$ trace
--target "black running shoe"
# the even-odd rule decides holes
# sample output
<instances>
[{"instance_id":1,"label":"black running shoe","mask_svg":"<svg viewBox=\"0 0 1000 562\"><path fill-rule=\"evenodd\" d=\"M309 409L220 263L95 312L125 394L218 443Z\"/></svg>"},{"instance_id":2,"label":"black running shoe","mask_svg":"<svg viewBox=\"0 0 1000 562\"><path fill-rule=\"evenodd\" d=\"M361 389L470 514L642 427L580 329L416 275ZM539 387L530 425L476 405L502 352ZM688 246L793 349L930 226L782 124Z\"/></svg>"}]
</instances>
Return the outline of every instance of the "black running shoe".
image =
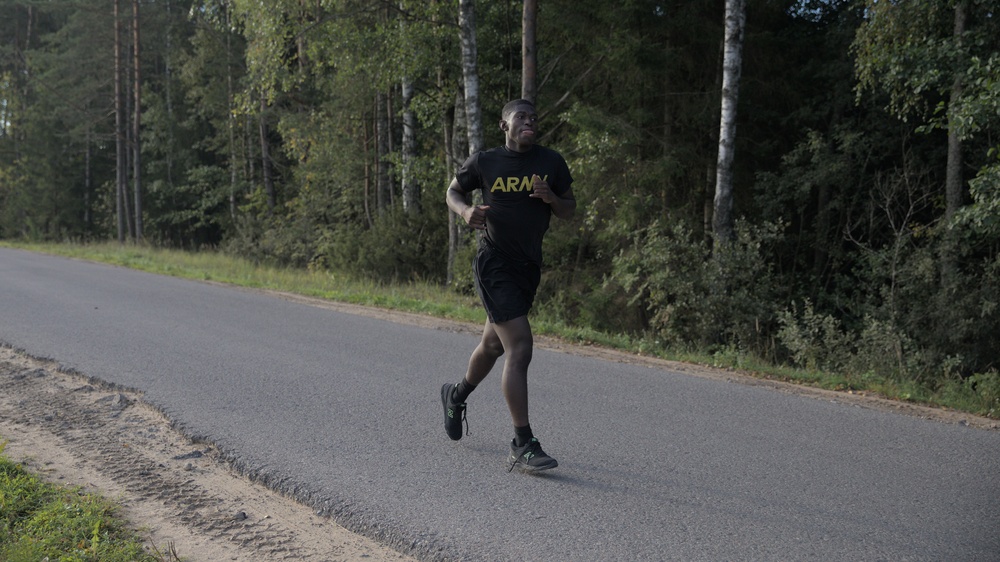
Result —
<instances>
[{"instance_id":1,"label":"black running shoe","mask_svg":"<svg viewBox=\"0 0 1000 562\"><path fill-rule=\"evenodd\" d=\"M511 443L511 453L508 461L510 462L509 473L516 467L525 472L533 472L546 470L554 468L558 466L558 462L544 452L536 438L531 438L531 440L523 446L517 447L513 439Z\"/></svg>"},{"instance_id":2,"label":"black running shoe","mask_svg":"<svg viewBox=\"0 0 1000 562\"><path fill-rule=\"evenodd\" d=\"M462 439L462 422L465 421L467 430L469 424L465 418L466 412L466 404L453 402L453 394L454 384L446 383L441 389L441 395L444 411L444 424L446 432L449 438L456 441Z\"/></svg>"}]
</instances>

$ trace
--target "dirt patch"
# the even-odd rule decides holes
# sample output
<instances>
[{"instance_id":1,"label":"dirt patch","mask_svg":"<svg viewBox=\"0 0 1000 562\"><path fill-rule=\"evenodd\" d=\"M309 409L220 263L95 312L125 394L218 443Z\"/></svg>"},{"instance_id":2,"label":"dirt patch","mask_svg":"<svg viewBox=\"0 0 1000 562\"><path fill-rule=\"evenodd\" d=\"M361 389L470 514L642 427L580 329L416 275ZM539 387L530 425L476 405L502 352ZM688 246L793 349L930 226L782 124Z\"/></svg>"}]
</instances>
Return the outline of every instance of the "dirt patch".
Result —
<instances>
[{"instance_id":1,"label":"dirt patch","mask_svg":"<svg viewBox=\"0 0 1000 562\"><path fill-rule=\"evenodd\" d=\"M327 517L315 515L311 509L232 472L210 444L192 442L175 430L161 413L144 402L139 394L106 387L81 376L60 372L57 365L22 356L7 348L0 348L0 441L7 440L4 454L50 481L101 493L123 505L123 515L149 539L149 544L166 554L172 547L186 561L239 561L317 560L328 561L396 561L412 559L360 535L349 532Z\"/></svg>"},{"instance_id":2,"label":"dirt patch","mask_svg":"<svg viewBox=\"0 0 1000 562\"><path fill-rule=\"evenodd\" d=\"M56 364L28 357L0 346L0 441L7 439L5 454L50 480L99 492L123 504L124 515L147 534L150 543L162 551L172 545L183 558L194 561L224 560L273 561L283 560L366 561L413 560L364 536L351 533L327 517L316 515L310 508L239 475L226 464L211 444L194 442L171 427L170 421L137 394L114 388L80 375L61 372ZM843 393L752 377L732 371L664 360L592 346L573 345L540 335L535 339L537 348L662 369L687 375L765 387L784 392L995 431L1000 422L955 411L894 401L861 393ZM481 326L280 293L268 292L278 297L338 311L451 332L480 333Z\"/></svg>"}]
</instances>

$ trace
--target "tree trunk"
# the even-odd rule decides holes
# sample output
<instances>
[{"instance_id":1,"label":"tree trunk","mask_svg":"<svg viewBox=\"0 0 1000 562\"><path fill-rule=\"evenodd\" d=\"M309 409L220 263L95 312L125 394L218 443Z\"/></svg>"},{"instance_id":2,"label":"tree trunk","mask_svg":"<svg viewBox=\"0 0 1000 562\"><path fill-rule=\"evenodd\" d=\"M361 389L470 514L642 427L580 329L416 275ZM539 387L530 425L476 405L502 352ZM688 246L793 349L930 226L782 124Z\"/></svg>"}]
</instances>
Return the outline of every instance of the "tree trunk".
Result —
<instances>
[{"instance_id":1,"label":"tree trunk","mask_svg":"<svg viewBox=\"0 0 1000 562\"><path fill-rule=\"evenodd\" d=\"M401 87L403 114L402 156L401 187L404 211L410 214L418 214L420 210L420 195L419 186L413 176L413 164L417 156L416 133L417 121L415 113L410 106L414 93L414 88L410 79L404 76Z\"/></svg>"},{"instance_id":2,"label":"tree trunk","mask_svg":"<svg viewBox=\"0 0 1000 562\"><path fill-rule=\"evenodd\" d=\"M469 153L467 144L468 136L465 130L467 126L467 118L465 112L465 95L460 89L455 95L451 123L453 128L450 136L446 130L445 135L449 175L448 182L454 176L458 168L465 160ZM455 259L460 249L464 246L466 237L462 236L462 227L465 222L449 209L449 264L451 268L448 275L448 279L454 279L454 273Z\"/></svg>"},{"instance_id":3,"label":"tree trunk","mask_svg":"<svg viewBox=\"0 0 1000 562\"><path fill-rule=\"evenodd\" d=\"M953 286L957 272L957 258L958 246L957 233L950 228L952 219L961 207L963 202L962 159L962 144L955 121L957 109L963 92L962 73L956 71L951 90L948 110L949 114L948 141L945 186L944 243L942 250L942 286L946 288ZM957 47L961 48L967 13L967 0L956 2L954 17L954 29L953 34Z\"/></svg>"},{"instance_id":4,"label":"tree trunk","mask_svg":"<svg viewBox=\"0 0 1000 562\"><path fill-rule=\"evenodd\" d=\"M268 136L268 129L266 121L266 116L267 104L265 95L261 91L260 105L259 128L263 182L267 199L268 213L273 216L276 205L276 199L274 181L272 175L272 168L270 160L270 156Z\"/></svg>"},{"instance_id":5,"label":"tree trunk","mask_svg":"<svg viewBox=\"0 0 1000 562\"><path fill-rule=\"evenodd\" d=\"M256 156L252 151L254 143L253 139L254 131L253 115L247 112L243 121L243 138L242 145L244 152L244 156L243 160L244 166L244 179L249 183L256 181L256 169L255 164L256 160Z\"/></svg>"},{"instance_id":6,"label":"tree trunk","mask_svg":"<svg viewBox=\"0 0 1000 562\"><path fill-rule=\"evenodd\" d=\"M170 0L166 0L165 5L167 17L167 25L164 58L164 94L167 116L167 124L168 146L165 156L166 176L167 185L173 188L173 174L175 142L174 137L174 127L175 119L172 102L172 70L171 54L173 50L172 39L173 19Z\"/></svg>"},{"instance_id":7,"label":"tree trunk","mask_svg":"<svg viewBox=\"0 0 1000 562\"><path fill-rule=\"evenodd\" d=\"M713 236L712 236L714 220L714 191L716 183L715 177L717 170L717 166L710 162L706 165L705 176L705 183L702 190L703 240L707 247L712 245Z\"/></svg>"},{"instance_id":8,"label":"tree trunk","mask_svg":"<svg viewBox=\"0 0 1000 562\"><path fill-rule=\"evenodd\" d=\"M745 0L726 0L725 44L723 62L723 78L721 108L721 118L714 204L713 230L716 246L729 243L733 238L733 220L732 216L733 194L733 164L735 147L737 106L745 23Z\"/></svg>"},{"instance_id":9,"label":"tree trunk","mask_svg":"<svg viewBox=\"0 0 1000 562\"><path fill-rule=\"evenodd\" d=\"M450 185L451 180L454 176L456 167L452 145L452 125L455 119L454 106L450 110L446 107L442 112L441 120L442 126L443 145L445 150L445 170L444 185ZM446 284L451 285L454 281L455 262L459 245L459 237L457 215L449 209L447 214L448 218L447 226L448 230L448 251L446 269ZM438 74L438 87L443 91L444 87L443 72L439 67Z\"/></svg>"},{"instance_id":10,"label":"tree trunk","mask_svg":"<svg viewBox=\"0 0 1000 562\"><path fill-rule=\"evenodd\" d=\"M84 191L84 206L83 223L89 233L93 224L92 213L92 194L93 190L92 169L93 139L93 130L89 125L86 130L85 150Z\"/></svg>"},{"instance_id":11,"label":"tree trunk","mask_svg":"<svg viewBox=\"0 0 1000 562\"><path fill-rule=\"evenodd\" d=\"M459 0L459 19L465 99L465 109L467 121L468 149L468 155L474 154L482 150L484 145L482 127L482 119L479 98L479 86L477 60L477 44L474 0Z\"/></svg>"},{"instance_id":12,"label":"tree trunk","mask_svg":"<svg viewBox=\"0 0 1000 562\"><path fill-rule=\"evenodd\" d=\"M134 78L133 91L134 95L133 140L133 163L135 230L135 242L143 240L141 179L141 146L140 133L141 111L141 74L139 8L139 0L133 0L133 70Z\"/></svg>"},{"instance_id":13,"label":"tree trunk","mask_svg":"<svg viewBox=\"0 0 1000 562\"><path fill-rule=\"evenodd\" d=\"M829 248L832 242L828 239L830 230L831 218L830 202L831 192L829 185L824 182L818 187L817 198L817 215L815 219L815 242L813 260L813 270L816 279L822 279L829 257Z\"/></svg>"},{"instance_id":14,"label":"tree trunk","mask_svg":"<svg viewBox=\"0 0 1000 562\"><path fill-rule=\"evenodd\" d=\"M536 29L538 0L524 0L522 23L522 80L521 97L532 102L536 102L537 90L537 56Z\"/></svg>"},{"instance_id":15,"label":"tree trunk","mask_svg":"<svg viewBox=\"0 0 1000 562\"><path fill-rule=\"evenodd\" d=\"M664 83L663 109L662 118L663 126L662 141L662 157L664 162L670 162L674 148L673 129L674 118L673 116L675 99L670 93L673 88L672 77L669 66L666 66L663 71ZM672 203L671 198L673 197L672 180L673 174L663 174L661 192L661 209L660 213L665 219L669 220L670 207ZM667 57L671 57L669 33L665 41L667 45L666 51Z\"/></svg>"},{"instance_id":16,"label":"tree trunk","mask_svg":"<svg viewBox=\"0 0 1000 562\"><path fill-rule=\"evenodd\" d=\"M381 215L391 207L391 186L388 157L390 152L389 145L390 140L389 121L387 107L387 96L382 92L377 92L375 100L376 126L376 205L378 214Z\"/></svg>"},{"instance_id":17,"label":"tree trunk","mask_svg":"<svg viewBox=\"0 0 1000 562\"><path fill-rule=\"evenodd\" d=\"M372 175L371 171L372 167L369 148L372 143L372 139L369 133L369 120L367 115L362 116L363 143L364 175L363 204L366 222L369 229L374 226L371 209Z\"/></svg>"},{"instance_id":18,"label":"tree trunk","mask_svg":"<svg viewBox=\"0 0 1000 562\"><path fill-rule=\"evenodd\" d=\"M229 165L230 171L229 206L230 218L235 222L236 212L237 160L236 137L236 118L234 110L234 94L232 59L232 31L231 9L227 2L224 6L226 22L226 64L228 125L229 141Z\"/></svg>"},{"instance_id":19,"label":"tree trunk","mask_svg":"<svg viewBox=\"0 0 1000 562\"><path fill-rule=\"evenodd\" d=\"M469 120L466 112L465 95L460 89L455 95L453 127L453 132L451 136L451 144L448 148L452 164L451 172L454 174L460 165L464 163L465 159L472 153L468 143L469 135L467 129Z\"/></svg>"},{"instance_id":20,"label":"tree trunk","mask_svg":"<svg viewBox=\"0 0 1000 562\"><path fill-rule=\"evenodd\" d=\"M125 217L124 192L126 188L125 167L125 116L123 98L123 87L122 78L123 72L122 49L122 28L120 14L119 0L115 0L113 9L114 19L114 91L116 153L116 216L118 241L121 245L125 240Z\"/></svg>"}]
</instances>

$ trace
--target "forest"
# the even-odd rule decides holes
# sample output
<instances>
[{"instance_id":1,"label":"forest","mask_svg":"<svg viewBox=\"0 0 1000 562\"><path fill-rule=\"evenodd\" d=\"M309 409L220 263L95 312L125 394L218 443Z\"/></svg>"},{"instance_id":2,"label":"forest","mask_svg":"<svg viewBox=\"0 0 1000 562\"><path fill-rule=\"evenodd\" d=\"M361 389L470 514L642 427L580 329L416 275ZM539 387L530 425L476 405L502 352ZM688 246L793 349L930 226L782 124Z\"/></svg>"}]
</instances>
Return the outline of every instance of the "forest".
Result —
<instances>
[{"instance_id":1,"label":"forest","mask_svg":"<svg viewBox=\"0 0 1000 562\"><path fill-rule=\"evenodd\" d=\"M434 0L0 0L0 239L81 242L113 240L195 251L219 251L285 267L345 271L387 282L431 281L469 295L474 235L445 205L445 190L457 167L474 151L503 144L498 115L505 101L528 96L539 107L540 144L560 150L571 168L578 208L572 221L554 221L545 243L545 268L534 309L571 326L646 338L662 348L750 356L781 365L937 387L956 382L1000 398L1000 43L999 0Z\"/></svg>"}]
</instances>

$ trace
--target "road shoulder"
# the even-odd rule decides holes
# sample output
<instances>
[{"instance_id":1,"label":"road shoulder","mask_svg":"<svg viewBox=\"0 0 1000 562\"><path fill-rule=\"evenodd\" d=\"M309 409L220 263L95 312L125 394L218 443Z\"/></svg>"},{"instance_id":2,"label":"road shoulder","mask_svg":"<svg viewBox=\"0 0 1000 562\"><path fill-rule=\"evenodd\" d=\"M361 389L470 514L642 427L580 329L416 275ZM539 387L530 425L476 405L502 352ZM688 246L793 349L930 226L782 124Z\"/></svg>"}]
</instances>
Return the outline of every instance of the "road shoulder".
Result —
<instances>
[{"instance_id":1,"label":"road shoulder","mask_svg":"<svg viewBox=\"0 0 1000 562\"><path fill-rule=\"evenodd\" d=\"M61 372L56 364L28 357L0 346L0 439L7 441L4 454L47 480L61 485L78 486L112 499L122 506L124 516L162 553L173 547L185 560L337 560L396 561L412 559L361 535L350 532L327 517L315 515L311 509L234 473L210 444L193 442L171 427L169 420L134 392L113 389L79 375Z\"/></svg>"}]
</instances>

